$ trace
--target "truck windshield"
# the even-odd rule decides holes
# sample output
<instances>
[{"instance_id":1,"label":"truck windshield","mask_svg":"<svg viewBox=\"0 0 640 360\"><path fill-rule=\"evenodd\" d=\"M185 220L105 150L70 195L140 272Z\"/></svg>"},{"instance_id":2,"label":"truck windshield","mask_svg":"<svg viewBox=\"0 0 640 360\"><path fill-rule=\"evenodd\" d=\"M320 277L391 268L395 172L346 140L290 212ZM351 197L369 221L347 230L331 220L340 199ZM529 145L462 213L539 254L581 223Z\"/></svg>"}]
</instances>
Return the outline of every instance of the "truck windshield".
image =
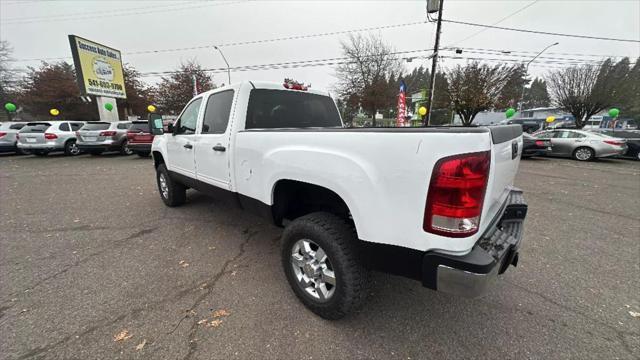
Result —
<instances>
[{"instance_id":1,"label":"truck windshield","mask_svg":"<svg viewBox=\"0 0 640 360\"><path fill-rule=\"evenodd\" d=\"M320 127L341 127L342 125L336 106L331 97L298 91L255 89L251 91L247 113L246 129L263 128L297 128Z\"/></svg>"}]
</instances>

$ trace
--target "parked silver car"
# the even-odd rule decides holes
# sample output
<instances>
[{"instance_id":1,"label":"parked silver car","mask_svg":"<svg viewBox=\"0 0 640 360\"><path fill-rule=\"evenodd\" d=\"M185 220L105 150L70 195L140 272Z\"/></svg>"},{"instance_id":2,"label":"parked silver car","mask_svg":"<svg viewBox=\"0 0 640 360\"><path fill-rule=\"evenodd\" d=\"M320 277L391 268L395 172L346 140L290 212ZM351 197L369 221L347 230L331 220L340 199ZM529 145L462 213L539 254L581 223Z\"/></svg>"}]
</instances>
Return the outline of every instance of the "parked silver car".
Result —
<instances>
[{"instance_id":1,"label":"parked silver car","mask_svg":"<svg viewBox=\"0 0 640 360\"><path fill-rule=\"evenodd\" d=\"M88 122L77 132L78 142L77 144L80 149L94 155L98 155L106 151L117 151L124 155L130 155L134 152L128 148L127 131L131 125L131 121L120 121L118 122Z\"/></svg>"},{"instance_id":2,"label":"parked silver car","mask_svg":"<svg viewBox=\"0 0 640 360\"><path fill-rule=\"evenodd\" d=\"M26 122L2 122L0 125L0 152L13 152L22 153L17 147L17 134L20 129L25 126Z\"/></svg>"},{"instance_id":3,"label":"parked silver car","mask_svg":"<svg viewBox=\"0 0 640 360\"><path fill-rule=\"evenodd\" d=\"M80 151L76 143L76 137L75 132L85 124L79 121L43 121L41 122L31 122L26 124L18 133L18 140L17 145L20 150L30 152L39 156L46 156L49 152L62 151L67 155L78 155Z\"/></svg>"},{"instance_id":4,"label":"parked silver car","mask_svg":"<svg viewBox=\"0 0 640 360\"><path fill-rule=\"evenodd\" d=\"M533 136L540 139L551 139L552 148L548 155L566 157L571 157L576 160L583 161L588 161L597 158L613 156L624 154L627 150L626 140L597 133L579 130L567 129L556 129L537 133Z\"/></svg>"}]
</instances>

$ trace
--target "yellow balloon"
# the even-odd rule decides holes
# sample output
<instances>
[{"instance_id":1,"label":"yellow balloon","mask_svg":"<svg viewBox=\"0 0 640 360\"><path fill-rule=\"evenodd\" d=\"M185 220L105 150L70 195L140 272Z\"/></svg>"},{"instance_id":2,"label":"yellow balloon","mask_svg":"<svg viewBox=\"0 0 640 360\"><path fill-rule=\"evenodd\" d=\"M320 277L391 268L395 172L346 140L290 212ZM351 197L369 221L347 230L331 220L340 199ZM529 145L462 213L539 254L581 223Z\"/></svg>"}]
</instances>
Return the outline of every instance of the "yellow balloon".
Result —
<instances>
[{"instance_id":1,"label":"yellow balloon","mask_svg":"<svg viewBox=\"0 0 640 360\"><path fill-rule=\"evenodd\" d=\"M149 105L147 108L148 111L152 113L154 113L156 111L156 107L153 105Z\"/></svg>"},{"instance_id":2,"label":"yellow balloon","mask_svg":"<svg viewBox=\"0 0 640 360\"><path fill-rule=\"evenodd\" d=\"M52 108L51 110L50 108L50 113L52 116L56 116L60 114L60 111L58 109Z\"/></svg>"},{"instance_id":3,"label":"yellow balloon","mask_svg":"<svg viewBox=\"0 0 640 360\"><path fill-rule=\"evenodd\" d=\"M422 106L418 109L418 113L422 116L426 115L427 112L427 108L423 106Z\"/></svg>"},{"instance_id":4,"label":"yellow balloon","mask_svg":"<svg viewBox=\"0 0 640 360\"><path fill-rule=\"evenodd\" d=\"M555 121L555 117L554 116L550 116L546 118L546 122L549 123L551 123Z\"/></svg>"}]
</instances>

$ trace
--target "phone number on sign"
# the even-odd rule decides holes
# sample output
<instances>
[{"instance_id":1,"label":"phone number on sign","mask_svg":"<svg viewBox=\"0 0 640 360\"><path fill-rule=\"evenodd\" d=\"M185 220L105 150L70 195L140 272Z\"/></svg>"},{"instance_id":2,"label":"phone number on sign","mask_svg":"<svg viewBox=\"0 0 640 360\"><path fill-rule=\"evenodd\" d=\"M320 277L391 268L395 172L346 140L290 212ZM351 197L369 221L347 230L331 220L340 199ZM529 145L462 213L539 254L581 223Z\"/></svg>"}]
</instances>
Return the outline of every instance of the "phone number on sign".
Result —
<instances>
[{"instance_id":1,"label":"phone number on sign","mask_svg":"<svg viewBox=\"0 0 640 360\"><path fill-rule=\"evenodd\" d=\"M88 82L90 86L93 86L103 88L119 90L122 90L123 87L121 85L113 83L102 81L100 81L89 79Z\"/></svg>"}]
</instances>

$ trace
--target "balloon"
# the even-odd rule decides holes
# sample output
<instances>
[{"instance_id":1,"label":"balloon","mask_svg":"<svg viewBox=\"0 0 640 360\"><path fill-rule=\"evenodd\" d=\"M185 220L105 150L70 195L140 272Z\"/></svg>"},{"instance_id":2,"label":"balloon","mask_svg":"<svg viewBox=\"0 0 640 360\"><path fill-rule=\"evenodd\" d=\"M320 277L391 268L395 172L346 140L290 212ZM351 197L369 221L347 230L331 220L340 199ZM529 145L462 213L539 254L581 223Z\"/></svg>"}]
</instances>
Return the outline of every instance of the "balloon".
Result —
<instances>
[{"instance_id":1,"label":"balloon","mask_svg":"<svg viewBox=\"0 0 640 360\"><path fill-rule=\"evenodd\" d=\"M509 118L513 116L516 112L516 110L512 108L510 108L506 110L505 114L507 118Z\"/></svg>"},{"instance_id":2,"label":"balloon","mask_svg":"<svg viewBox=\"0 0 640 360\"><path fill-rule=\"evenodd\" d=\"M427 108L423 106L421 106L420 108L419 106L418 113L422 116L426 115L427 111Z\"/></svg>"},{"instance_id":3,"label":"balloon","mask_svg":"<svg viewBox=\"0 0 640 360\"><path fill-rule=\"evenodd\" d=\"M113 105L110 103L105 103L104 106L107 111L112 111L113 109Z\"/></svg>"},{"instance_id":4,"label":"balloon","mask_svg":"<svg viewBox=\"0 0 640 360\"><path fill-rule=\"evenodd\" d=\"M549 116L546 118L546 122L549 123L551 123L555 121L555 117L553 116Z\"/></svg>"},{"instance_id":5,"label":"balloon","mask_svg":"<svg viewBox=\"0 0 640 360\"><path fill-rule=\"evenodd\" d=\"M60 112L58 109L52 108L53 109L49 109L51 110L49 111L52 116L57 116L61 113Z\"/></svg>"},{"instance_id":6,"label":"balloon","mask_svg":"<svg viewBox=\"0 0 640 360\"><path fill-rule=\"evenodd\" d=\"M9 102L4 105L5 109L9 112L15 112L17 108L16 105L10 102Z\"/></svg>"},{"instance_id":7,"label":"balloon","mask_svg":"<svg viewBox=\"0 0 640 360\"><path fill-rule=\"evenodd\" d=\"M614 118L618 116L620 111L616 108L611 108L613 109L610 109L608 113L610 117L612 117Z\"/></svg>"},{"instance_id":8,"label":"balloon","mask_svg":"<svg viewBox=\"0 0 640 360\"><path fill-rule=\"evenodd\" d=\"M156 107L153 105L149 105L147 108L147 109L150 113L154 113L156 111Z\"/></svg>"}]
</instances>

